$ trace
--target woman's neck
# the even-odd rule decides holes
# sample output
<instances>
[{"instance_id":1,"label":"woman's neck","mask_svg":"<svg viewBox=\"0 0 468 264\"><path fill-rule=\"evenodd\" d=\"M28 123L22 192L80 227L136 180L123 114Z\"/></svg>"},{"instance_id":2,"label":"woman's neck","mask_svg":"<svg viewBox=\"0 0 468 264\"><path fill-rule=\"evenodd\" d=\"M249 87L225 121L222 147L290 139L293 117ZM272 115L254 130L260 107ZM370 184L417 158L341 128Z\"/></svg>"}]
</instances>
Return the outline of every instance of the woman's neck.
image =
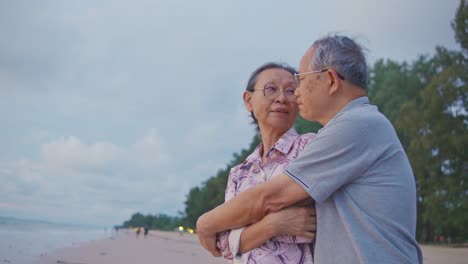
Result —
<instances>
[{"instance_id":1,"label":"woman's neck","mask_svg":"<svg viewBox=\"0 0 468 264\"><path fill-rule=\"evenodd\" d=\"M261 128L260 130L263 148L263 153L261 153L262 158L262 162L265 158L269 151L279 139L285 132L286 131L281 131L269 129L263 129Z\"/></svg>"}]
</instances>

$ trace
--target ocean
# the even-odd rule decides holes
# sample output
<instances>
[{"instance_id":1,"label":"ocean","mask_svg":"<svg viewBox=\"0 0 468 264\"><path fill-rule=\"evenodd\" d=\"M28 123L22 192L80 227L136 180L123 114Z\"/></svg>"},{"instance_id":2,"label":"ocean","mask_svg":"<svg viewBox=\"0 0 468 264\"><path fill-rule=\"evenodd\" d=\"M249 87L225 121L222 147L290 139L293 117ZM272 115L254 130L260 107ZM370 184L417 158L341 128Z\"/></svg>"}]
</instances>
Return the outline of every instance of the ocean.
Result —
<instances>
[{"instance_id":1,"label":"ocean","mask_svg":"<svg viewBox=\"0 0 468 264\"><path fill-rule=\"evenodd\" d=\"M33 264L40 255L48 253L57 249L76 245L88 241L110 237L112 230L103 228L66 224L57 224L40 221L19 219L0 216L0 263L21 264Z\"/></svg>"}]
</instances>

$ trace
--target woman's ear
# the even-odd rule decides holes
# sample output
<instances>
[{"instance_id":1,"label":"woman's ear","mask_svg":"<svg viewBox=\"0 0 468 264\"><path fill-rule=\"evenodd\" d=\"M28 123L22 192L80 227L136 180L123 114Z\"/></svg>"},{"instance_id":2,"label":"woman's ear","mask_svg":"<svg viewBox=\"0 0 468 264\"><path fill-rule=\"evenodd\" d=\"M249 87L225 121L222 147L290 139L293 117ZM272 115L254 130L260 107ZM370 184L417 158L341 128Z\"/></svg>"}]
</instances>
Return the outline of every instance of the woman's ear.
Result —
<instances>
[{"instance_id":1,"label":"woman's ear","mask_svg":"<svg viewBox=\"0 0 468 264\"><path fill-rule=\"evenodd\" d=\"M252 93L248 91L244 91L243 96L244 103L248 111L251 112L253 111L253 107L251 101L252 97Z\"/></svg>"}]
</instances>

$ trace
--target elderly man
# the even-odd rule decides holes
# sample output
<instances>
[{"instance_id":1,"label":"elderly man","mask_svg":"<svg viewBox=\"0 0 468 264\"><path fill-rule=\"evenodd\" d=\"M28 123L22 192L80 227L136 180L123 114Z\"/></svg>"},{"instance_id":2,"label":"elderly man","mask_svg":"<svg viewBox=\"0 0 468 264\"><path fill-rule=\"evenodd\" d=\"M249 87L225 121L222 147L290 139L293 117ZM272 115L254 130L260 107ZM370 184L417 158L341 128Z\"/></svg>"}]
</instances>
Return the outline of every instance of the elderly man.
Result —
<instances>
[{"instance_id":1,"label":"elderly man","mask_svg":"<svg viewBox=\"0 0 468 264\"><path fill-rule=\"evenodd\" d=\"M316 201L317 228L314 260L316 264L331 263L422 263L421 251L415 239L416 211L416 194L414 177L408 159L390 122L369 101L366 95L367 67L362 48L346 36L328 36L315 42L302 57L296 78L299 84L296 94L301 115L306 119L320 122L324 127L319 131L316 138L310 142L296 160L292 161L283 174L255 187L245 191L233 199L198 218L197 228L201 244L215 256L219 255L215 245L216 233L256 222L268 213L280 210L309 197Z\"/></svg>"}]
</instances>

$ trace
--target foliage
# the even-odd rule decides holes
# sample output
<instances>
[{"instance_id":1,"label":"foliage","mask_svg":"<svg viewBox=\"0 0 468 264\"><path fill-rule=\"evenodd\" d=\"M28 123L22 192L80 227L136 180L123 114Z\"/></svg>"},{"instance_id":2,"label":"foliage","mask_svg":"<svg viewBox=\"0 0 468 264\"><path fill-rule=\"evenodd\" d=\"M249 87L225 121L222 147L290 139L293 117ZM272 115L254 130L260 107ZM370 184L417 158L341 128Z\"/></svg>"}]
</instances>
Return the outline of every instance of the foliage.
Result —
<instances>
[{"instance_id":1,"label":"foliage","mask_svg":"<svg viewBox=\"0 0 468 264\"><path fill-rule=\"evenodd\" d=\"M468 219L466 215L468 208L468 188L466 171L468 158L464 148L468 145L467 118L468 75L467 70L467 61L461 52L452 52L439 47L435 56L431 59L430 64L435 73L426 85L413 100L405 102L400 109L400 114L396 120L395 125L399 131L404 131L411 140L407 146L407 152L417 179L418 187L419 231L421 241L428 241L435 235L442 233L456 240L468 239Z\"/></svg>"},{"instance_id":2,"label":"foliage","mask_svg":"<svg viewBox=\"0 0 468 264\"><path fill-rule=\"evenodd\" d=\"M223 203L224 199L225 190L229 173L231 168L243 162L248 155L253 151L260 141L260 140L257 134L253 139L248 149L243 149L239 154L235 153L231 162L227 165L225 169L219 170L217 174L203 183L201 187L195 187L190 190L185 203L185 216L183 219L183 225L194 228L197 220L199 216L208 211Z\"/></svg>"},{"instance_id":3,"label":"foliage","mask_svg":"<svg viewBox=\"0 0 468 264\"><path fill-rule=\"evenodd\" d=\"M468 52L468 9L467 5L466 0L461 0L454 20L451 24L455 32L455 38L459 44L460 44L466 55L466 52Z\"/></svg>"},{"instance_id":4,"label":"foliage","mask_svg":"<svg viewBox=\"0 0 468 264\"><path fill-rule=\"evenodd\" d=\"M169 231L173 230L178 227L181 223L181 219L178 217L173 217L162 214L156 215L144 215L140 213L136 213L132 215L131 219L124 222L122 226L126 228L135 227L147 227L150 229L155 229Z\"/></svg>"},{"instance_id":5,"label":"foliage","mask_svg":"<svg viewBox=\"0 0 468 264\"><path fill-rule=\"evenodd\" d=\"M308 121L299 116L295 123L294 127L299 134L302 134L312 132L317 133L318 130L322 127L319 123L313 122Z\"/></svg>"}]
</instances>

